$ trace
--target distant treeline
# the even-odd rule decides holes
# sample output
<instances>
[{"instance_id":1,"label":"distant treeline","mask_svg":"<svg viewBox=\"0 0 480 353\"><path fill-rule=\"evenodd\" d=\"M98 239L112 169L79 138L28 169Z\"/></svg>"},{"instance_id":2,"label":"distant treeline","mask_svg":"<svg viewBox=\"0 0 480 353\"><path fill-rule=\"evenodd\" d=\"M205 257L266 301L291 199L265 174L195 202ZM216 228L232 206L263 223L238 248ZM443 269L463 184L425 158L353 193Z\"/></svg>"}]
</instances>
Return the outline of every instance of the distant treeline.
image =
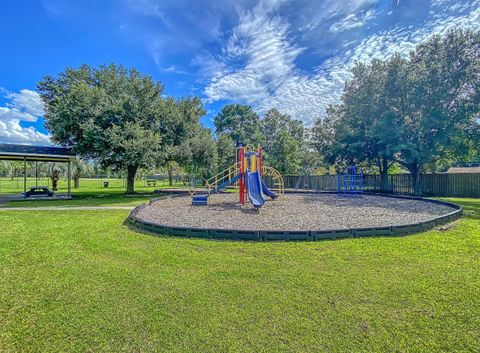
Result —
<instances>
[{"instance_id":1,"label":"distant treeline","mask_svg":"<svg viewBox=\"0 0 480 353\"><path fill-rule=\"evenodd\" d=\"M134 180L139 175L162 173L170 175L186 173L208 178L233 163L236 145L241 144L263 144L264 162L285 174L316 174L324 167L332 166L339 171L349 164L362 165L365 173L378 173L385 176L390 172L409 171L415 190L421 172L446 169L453 161L479 158L480 50L480 32L455 30L420 44L406 57L396 54L385 60L374 60L368 63L358 63L352 68L351 79L346 83L340 102L321 112L312 127L305 127L303 122L273 108L261 116L250 106L238 104L225 105L215 118L213 131L203 126L199 120L206 112L199 97L165 98L163 84L135 70L112 64L95 68L85 65L75 69L69 68L55 77L46 76L37 86L45 106L46 125L55 143L73 148L85 162L78 162L74 169L78 175L90 175L89 167L127 177L127 192L134 192Z\"/></svg>"}]
</instances>

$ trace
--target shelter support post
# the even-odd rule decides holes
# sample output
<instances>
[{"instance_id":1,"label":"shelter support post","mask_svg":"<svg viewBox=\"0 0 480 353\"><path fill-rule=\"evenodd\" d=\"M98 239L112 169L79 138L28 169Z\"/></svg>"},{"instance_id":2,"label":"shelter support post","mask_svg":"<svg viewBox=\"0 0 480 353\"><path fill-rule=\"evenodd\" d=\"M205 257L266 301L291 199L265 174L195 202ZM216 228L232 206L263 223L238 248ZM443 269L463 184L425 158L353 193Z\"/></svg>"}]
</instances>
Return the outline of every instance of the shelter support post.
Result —
<instances>
[{"instance_id":1,"label":"shelter support post","mask_svg":"<svg viewBox=\"0 0 480 353\"><path fill-rule=\"evenodd\" d=\"M70 199L71 195L71 162L69 159L68 164L68 196Z\"/></svg>"},{"instance_id":2,"label":"shelter support post","mask_svg":"<svg viewBox=\"0 0 480 353\"><path fill-rule=\"evenodd\" d=\"M26 161L26 157L24 157L24 198L28 197L27 196L26 194L27 176L27 172Z\"/></svg>"}]
</instances>

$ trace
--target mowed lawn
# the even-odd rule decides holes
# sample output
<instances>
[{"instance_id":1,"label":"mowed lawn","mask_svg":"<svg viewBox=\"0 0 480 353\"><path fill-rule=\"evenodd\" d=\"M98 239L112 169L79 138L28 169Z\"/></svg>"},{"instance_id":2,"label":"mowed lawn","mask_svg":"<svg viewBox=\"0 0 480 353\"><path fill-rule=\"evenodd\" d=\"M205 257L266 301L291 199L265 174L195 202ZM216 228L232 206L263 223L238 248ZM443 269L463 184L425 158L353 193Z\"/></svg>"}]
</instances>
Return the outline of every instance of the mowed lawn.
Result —
<instances>
[{"instance_id":1,"label":"mowed lawn","mask_svg":"<svg viewBox=\"0 0 480 353\"><path fill-rule=\"evenodd\" d=\"M11 201L1 205L5 207L75 206L133 206L144 203L150 199L159 196L154 193L155 189L174 188L189 188L188 184L180 182L176 182L171 186L165 181L160 181L154 186L148 186L144 180L138 180L134 183L137 194L129 196L125 196L125 182L121 179L80 178L80 188L73 188L73 180L71 186L71 190L73 194L73 200L61 200L57 199L47 200L23 200ZM2 201L1 196L10 195L19 195L23 193L23 178L17 178L11 179L3 177L0 181L0 201ZM39 179L36 183L35 178L27 178L27 190L36 184L51 187L50 182L47 178ZM58 193L63 194L68 193L67 180L63 179L59 182ZM102 186L104 181L110 182L107 188Z\"/></svg>"},{"instance_id":2,"label":"mowed lawn","mask_svg":"<svg viewBox=\"0 0 480 353\"><path fill-rule=\"evenodd\" d=\"M383 237L317 242L281 242L267 243L216 241L152 236L135 232L122 225L128 212L119 210L83 211L0 211L0 351L5 352L312 352L471 352L480 350L480 199L454 199L466 208L467 216L450 229L396 238Z\"/></svg>"}]
</instances>

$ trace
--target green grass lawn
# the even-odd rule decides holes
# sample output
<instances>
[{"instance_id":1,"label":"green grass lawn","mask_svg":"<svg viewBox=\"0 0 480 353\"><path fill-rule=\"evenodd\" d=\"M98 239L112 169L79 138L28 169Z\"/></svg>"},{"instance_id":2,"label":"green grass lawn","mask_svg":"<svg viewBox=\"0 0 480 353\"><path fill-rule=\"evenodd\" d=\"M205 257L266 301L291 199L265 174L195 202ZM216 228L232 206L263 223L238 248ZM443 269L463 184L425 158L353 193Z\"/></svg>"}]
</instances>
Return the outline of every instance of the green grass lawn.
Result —
<instances>
[{"instance_id":1,"label":"green grass lawn","mask_svg":"<svg viewBox=\"0 0 480 353\"><path fill-rule=\"evenodd\" d=\"M282 242L268 243L215 241L169 237L156 237L132 231L122 224L128 212L119 210L85 211L0 211L0 351L5 352L159 352L478 352L480 333L480 199L450 199L465 206L468 215L447 231L435 231L399 238L380 237L318 242Z\"/></svg>"},{"instance_id":2,"label":"green grass lawn","mask_svg":"<svg viewBox=\"0 0 480 353\"><path fill-rule=\"evenodd\" d=\"M136 195L125 195L125 187L123 179L80 179L80 188L74 189L72 185L73 200L24 200L12 201L2 205L4 207L26 207L49 206L134 206L145 202L154 197L159 197L153 193L155 189L170 188L189 188L183 183L174 183L173 187L165 183L161 182L154 186L148 187L143 180L136 181L135 185ZM1 178L1 184L0 195L11 194L21 194L23 191L23 179L20 178L17 186L17 179L12 180L8 178ZM59 184L58 193L67 193L67 184L65 180L61 180ZM27 183L27 189L35 184L35 178L28 178ZM38 180L38 185L43 185L48 186L48 179ZM109 181L109 188L103 188L103 181Z\"/></svg>"}]
</instances>

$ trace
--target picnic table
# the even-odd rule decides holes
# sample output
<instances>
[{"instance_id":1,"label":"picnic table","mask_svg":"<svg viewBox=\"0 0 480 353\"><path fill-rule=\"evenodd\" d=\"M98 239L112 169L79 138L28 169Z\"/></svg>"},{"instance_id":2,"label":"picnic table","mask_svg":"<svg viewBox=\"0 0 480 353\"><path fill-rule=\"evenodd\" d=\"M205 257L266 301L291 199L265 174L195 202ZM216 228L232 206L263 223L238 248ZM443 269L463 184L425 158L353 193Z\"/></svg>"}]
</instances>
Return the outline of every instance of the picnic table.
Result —
<instances>
[{"instance_id":1,"label":"picnic table","mask_svg":"<svg viewBox=\"0 0 480 353\"><path fill-rule=\"evenodd\" d=\"M32 186L29 191L28 190L25 194L25 197L35 196L40 195L44 195L50 197L52 197L54 194L52 190L51 192L47 186Z\"/></svg>"},{"instance_id":2,"label":"picnic table","mask_svg":"<svg viewBox=\"0 0 480 353\"><path fill-rule=\"evenodd\" d=\"M146 182L147 186L151 187L152 186L156 186L156 184L157 180L155 179L146 179Z\"/></svg>"}]
</instances>

